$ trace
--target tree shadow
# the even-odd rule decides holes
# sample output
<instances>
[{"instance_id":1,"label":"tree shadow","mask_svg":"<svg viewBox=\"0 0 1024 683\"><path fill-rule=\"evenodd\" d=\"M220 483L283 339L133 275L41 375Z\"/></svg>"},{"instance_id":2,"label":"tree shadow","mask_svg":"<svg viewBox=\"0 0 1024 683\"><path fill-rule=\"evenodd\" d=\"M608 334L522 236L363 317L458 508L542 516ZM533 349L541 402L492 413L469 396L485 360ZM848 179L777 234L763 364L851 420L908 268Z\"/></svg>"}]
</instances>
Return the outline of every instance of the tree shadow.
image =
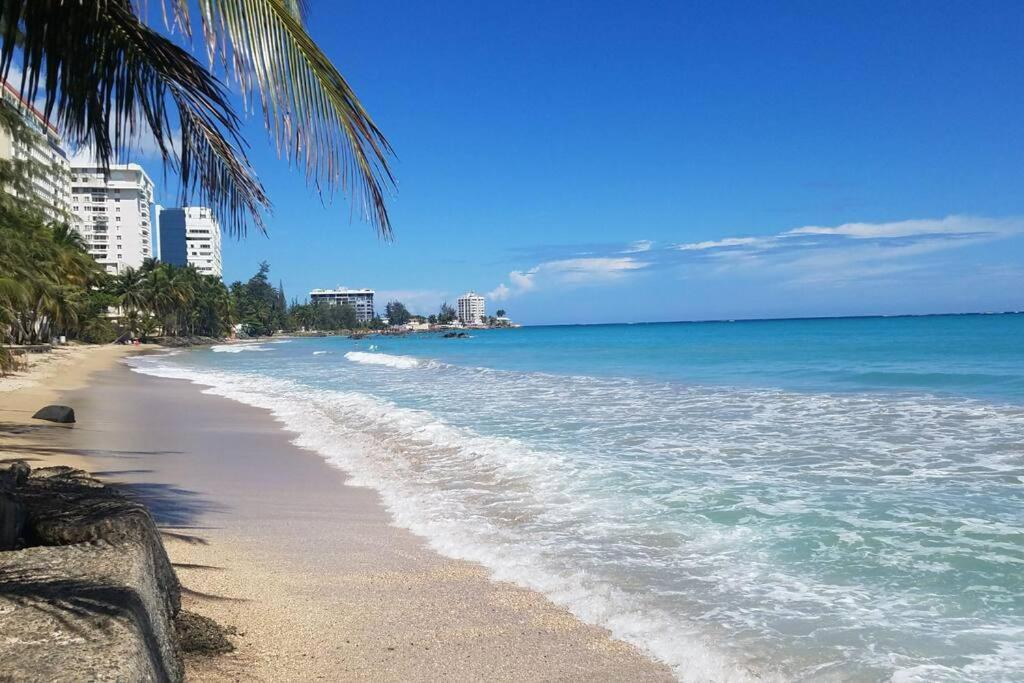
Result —
<instances>
[{"instance_id":1,"label":"tree shadow","mask_svg":"<svg viewBox=\"0 0 1024 683\"><path fill-rule=\"evenodd\" d=\"M209 542L204 538L198 536L172 532L161 529L160 532L161 536L181 541L190 545L209 545Z\"/></svg>"},{"instance_id":2,"label":"tree shadow","mask_svg":"<svg viewBox=\"0 0 1024 683\"><path fill-rule=\"evenodd\" d=\"M56 425L52 424L28 424L16 422L0 421L0 434L22 435L26 434L56 429Z\"/></svg>"},{"instance_id":3,"label":"tree shadow","mask_svg":"<svg viewBox=\"0 0 1024 683\"><path fill-rule=\"evenodd\" d=\"M45 446L34 444L0 444L0 448L5 451L15 453L27 453L33 455L41 455L64 454L90 457L135 459L152 455L162 456L173 455L180 455L184 451L164 450L129 450L72 448L59 446Z\"/></svg>"},{"instance_id":4,"label":"tree shadow","mask_svg":"<svg viewBox=\"0 0 1024 683\"><path fill-rule=\"evenodd\" d=\"M194 563L172 562L172 566L175 568L186 569L204 570L217 571L225 571L225 567Z\"/></svg>"},{"instance_id":5,"label":"tree shadow","mask_svg":"<svg viewBox=\"0 0 1024 683\"><path fill-rule=\"evenodd\" d=\"M194 598L219 602L250 602L251 600L244 598L238 598L207 593L190 589L183 586L181 588L181 592L183 596L189 596Z\"/></svg>"},{"instance_id":6,"label":"tree shadow","mask_svg":"<svg viewBox=\"0 0 1024 683\"><path fill-rule=\"evenodd\" d=\"M158 526L183 527L194 527L204 514L224 511L224 506L205 497L200 493L169 484L159 483L124 483L112 482L108 485L122 492L129 498L145 505Z\"/></svg>"},{"instance_id":7,"label":"tree shadow","mask_svg":"<svg viewBox=\"0 0 1024 683\"><path fill-rule=\"evenodd\" d=\"M19 608L39 612L59 624L69 632L87 641L104 632L102 627L97 627L96 618L109 618L138 625L137 631L142 636L149 661L157 680L174 680L174 676L166 668L150 615L137 592L122 586L110 585L79 579L54 578L31 571L20 571L9 568L0 568L0 598L11 602Z\"/></svg>"},{"instance_id":8,"label":"tree shadow","mask_svg":"<svg viewBox=\"0 0 1024 683\"><path fill-rule=\"evenodd\" d=\"M148 469L126 469L124 470L91 471L91 475L99 477L113 477L134 474L151 474L156 470Z\"/></svg>"}]
</instances>

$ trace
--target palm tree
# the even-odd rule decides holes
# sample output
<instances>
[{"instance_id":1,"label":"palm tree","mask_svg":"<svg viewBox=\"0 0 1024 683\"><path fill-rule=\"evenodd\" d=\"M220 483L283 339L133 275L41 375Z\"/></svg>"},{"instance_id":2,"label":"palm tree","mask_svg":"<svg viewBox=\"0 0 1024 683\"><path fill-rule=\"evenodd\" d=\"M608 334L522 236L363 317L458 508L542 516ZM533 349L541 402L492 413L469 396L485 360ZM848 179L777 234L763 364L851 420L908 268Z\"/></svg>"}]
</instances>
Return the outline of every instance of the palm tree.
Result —
<instances>
[{"instance_id":1,"label":"palm tree","mask_svg":"<svg viewBox=\"0 0 1024 683\"><path fill-rule=\"evenodd\" d=\"M70 144L92 148L104 166L142 134L153 135L165 166L179 174L183 204L196 194L200 203L210 205L231 234L243 234L250 221L261 230L270 201L246 158L240 120L233 110L219 76L234 76L248 102L256 96L261 101L266 127L280 154L304 170L308 182L319 191L347 193L385 239L392 233L384 195L395 183L387 162L393 150L356 97L356 93L303 28L302 0L161 0L165 31L158 31L148 24L147 3L140 0L4 0L0 5L0 76L6 79L16 56L22 69L21 96L29 102L44 94L43 114L58 123ZM203 67L187 49L197 24L210 59L210 68ZM185 48L169 38L170 32L185 37Z\"/></svg>"},{"instance_id":2,"label":"palm tree","mask_svg":"<svg viewBox=\"0 0 1024 683\"><path fill-rule=\"evenodd\" d=\"M134 268L128 267L114 279L112 291L117 297L119 305L128 313L136 312L146 307L148 303L148 295L146 279L141 271Z\"/></svg>"}]
</instances>

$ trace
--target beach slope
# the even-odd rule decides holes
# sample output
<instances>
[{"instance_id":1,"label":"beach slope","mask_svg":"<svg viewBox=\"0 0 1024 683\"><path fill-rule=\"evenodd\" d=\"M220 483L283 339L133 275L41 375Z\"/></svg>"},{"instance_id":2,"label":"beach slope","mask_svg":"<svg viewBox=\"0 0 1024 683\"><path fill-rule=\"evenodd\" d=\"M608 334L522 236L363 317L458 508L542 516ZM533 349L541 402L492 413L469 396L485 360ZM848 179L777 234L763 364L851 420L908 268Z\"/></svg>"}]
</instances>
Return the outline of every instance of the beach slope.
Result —
<instances>
[{"instance_id":1,"label":"beach slope","mask_svg":"<svg viewBox=\"0 0 1024 683\"><path fill-rule=\"evenodd\" d=\"M32 456L38 465L72 463L125 486L146 500L164 533L165 544L184 587L183 605L237 630L234 653L189 661L189 675L196 680L673 680L670 670L599 628L585 624L538 593L491 580L482 566L441 557L410 532L394 527L374 491L345 485L345 475L314 454L297 448L268 412L205 394L191 383L139 375L114 360L111 352L105 369L93 373L86 387L64 392L60 400L76 408L79 422L73 429L47 428L20 435L4 457ZM0 408L25 404L17 391L0 393ZM8 412L5 417L24 420L24 413ZM50 397L37 391L31 402Z\"/></svg>"}]
</instances>

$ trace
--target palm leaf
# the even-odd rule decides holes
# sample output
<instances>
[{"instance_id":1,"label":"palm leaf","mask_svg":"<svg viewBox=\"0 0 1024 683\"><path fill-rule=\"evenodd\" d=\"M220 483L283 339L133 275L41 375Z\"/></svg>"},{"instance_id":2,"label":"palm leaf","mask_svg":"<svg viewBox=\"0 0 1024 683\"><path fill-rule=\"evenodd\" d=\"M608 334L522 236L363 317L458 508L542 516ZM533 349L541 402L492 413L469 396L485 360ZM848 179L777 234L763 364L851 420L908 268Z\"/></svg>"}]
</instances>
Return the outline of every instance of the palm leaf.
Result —
<instances>
[{"instance_id":1,"label":"palm leaf","mask_svg":"<svg viewBox=\"0 0 1024 683\"><path fill-rule=\"evenodd\" d=\"M301 17L305 4L300 0L195 0L200 12L202 31L211 61L218 61L234 74L248 98L258 92L267 129L275 141L279 153L304 168L308 182L331 193L338 189L349 194L385 238L391 237L391 226L385 201L385 189L393 189L395 182L387 161L393 150L359 101L353 89L303 28ZM169 3L174 25L191 35L190 0L164 0L165 12Z\"/></svg>"},{"instance_id":2,"label":"palm leaf","mask_svg":"<svg viewBox=\"0 0 1024 683\"><path fill-rule=\"evenodd\" d=\"M56 119L71 144L91 147L104 166L142 132L151 132L165 163L180 174L183 203L192 195L213 208L231 234L244 233L248 219L263 229L262 215L270 202L246 160L239 122L219 81L187 52L140 21L131 0L94 0L90 2L61 0L0 0L0 27L3 31L0 52L0 75L6 79L16 52L24 72L20 88L22 98L33 102L41 90L45 95L44 116ZM182 127L180 151L172 146L172 112Z\"/></svg>"}]
</instances>

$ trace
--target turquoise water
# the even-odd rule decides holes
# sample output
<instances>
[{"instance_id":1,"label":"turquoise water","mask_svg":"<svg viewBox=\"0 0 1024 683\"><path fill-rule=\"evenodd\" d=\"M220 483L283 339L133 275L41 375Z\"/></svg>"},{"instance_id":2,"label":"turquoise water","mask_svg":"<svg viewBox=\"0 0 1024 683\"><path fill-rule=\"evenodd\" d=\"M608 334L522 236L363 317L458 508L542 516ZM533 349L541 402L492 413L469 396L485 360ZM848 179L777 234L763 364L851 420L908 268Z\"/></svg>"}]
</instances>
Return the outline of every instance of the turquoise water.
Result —
<instances>
[{"instance_id":1,"label":"turquoise water","mask_svg":"<svg viewBox=\"0 0 1024 683\"><path fill-rule=\"evenodd\" d=\"M148 357L132 361L141 372L196 381L209 391L273 410L304 445L353 475L356 483L378 489L397 522L426 537L440 552L481 562L501 578L534 588L670 664L681 680L1020 681L1024 653L1024 315L994 315L529 328L476 332L461 341L429 335L364 339L299 339Z\"/></svg>"}]
</instances>

